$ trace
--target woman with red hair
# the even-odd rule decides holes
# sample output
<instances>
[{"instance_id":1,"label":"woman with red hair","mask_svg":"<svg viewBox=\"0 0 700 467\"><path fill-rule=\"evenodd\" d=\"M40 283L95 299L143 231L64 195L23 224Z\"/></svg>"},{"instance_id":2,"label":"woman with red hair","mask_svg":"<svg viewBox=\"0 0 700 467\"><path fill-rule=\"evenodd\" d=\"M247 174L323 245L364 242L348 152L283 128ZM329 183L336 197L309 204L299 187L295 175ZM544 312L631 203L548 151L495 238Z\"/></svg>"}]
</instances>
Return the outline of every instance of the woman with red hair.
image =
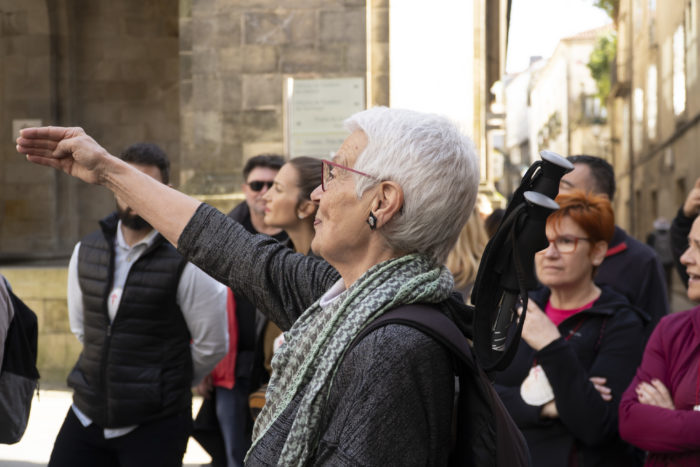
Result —
<instances>
[{"instance_id":1,"label":"woman with red hair","mask_svg":"<svg viewBox=\"0 0 700 467\"><path fill-rule=\"evenodd\" d=\"M561 208L548 216L545 233L550 246L535 255L535 265L538 278L543 286L530 295L520 343L513 363L496 377L496 389L528 443L534 466L542 466L639 465L640 453L621 440L618 433L617 412L620 396L631 380L643 350L643 319L622 295L604 286L598 286L594 281L596 269L604 260L608 244L614 233L614 214L607 198L578 191L556 197Z\"/></svg>"}]
</instances>

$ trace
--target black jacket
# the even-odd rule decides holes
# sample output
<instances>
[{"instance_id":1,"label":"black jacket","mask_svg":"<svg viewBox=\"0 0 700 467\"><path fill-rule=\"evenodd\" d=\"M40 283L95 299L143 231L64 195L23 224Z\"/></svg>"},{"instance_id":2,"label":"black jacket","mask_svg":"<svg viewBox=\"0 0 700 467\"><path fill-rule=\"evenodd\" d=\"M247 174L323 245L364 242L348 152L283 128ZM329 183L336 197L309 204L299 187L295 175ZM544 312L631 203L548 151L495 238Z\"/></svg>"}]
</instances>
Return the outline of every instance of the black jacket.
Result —
<instances>
[{"instance_id":1,"label":"black jacket","mask_svg":"<svg viewBox=\"0 0 700 467\"><path fill-rule=\"evenodd\" d=\"M670 307L663 268L655 252L652 248L628 235L624 230L616 226L613 238L609 245L607 254L594 279L596 283L608 285L626 297L632 305L644 311L650 318L646 326L643 341L647 339L660 319L670 313Z\"/></svg>"},{"instance_id":2,"label":"black jacket","mask_svg":"<svg viewBox=\"0 0 700 467\"><path fill-rule=\"evenodd\" d=\"M117 216L113 214L100 222L102 229L88 235L81 242L78 258L78 276L84 302L84 347L75 366L68 377L68 385L74 389L74 402L81 411L102 428L121 427L143 423L190 409L193 371L190 349L190 335L185 320L176 302L176 293L181 273L186 263L182 256L160 235L132 266L127 277L117 315L110 325L106 302L112 286Z\"/></svg>"},{"instance_id":3,"label":"black jacket","mask_svg":"<svg viewBox=\"0 0 700 467\"><path fill-rule=\"evenodd\" d=\"M621 395L633 377L643 352L643 342L640 338L644 324L639 312L630 306L625 298L608 287L603 287L601 295L591 308L578 313L561 323L558 328L562 336L567 336L574 330L568 340L561 337L537 352L521 340L515 358L507 369L496 374L495 384L498 393L528 442L534 466L569 466L571 452L577 457L577 465L581 467L594 465L631 466L638 465L637 452L620 440L618 432L618 407ZM520 385L527 376L535 358L543 368L552 386L559 415L558 419L541 418L541 406L531 406L525 403L520 394ZM591 376L607 377L607 386L612 389L613 401L605 402L589 380ZM530 296L543 310L549 298L549 290L541 287Z\"/></svg>"}]
</instances>

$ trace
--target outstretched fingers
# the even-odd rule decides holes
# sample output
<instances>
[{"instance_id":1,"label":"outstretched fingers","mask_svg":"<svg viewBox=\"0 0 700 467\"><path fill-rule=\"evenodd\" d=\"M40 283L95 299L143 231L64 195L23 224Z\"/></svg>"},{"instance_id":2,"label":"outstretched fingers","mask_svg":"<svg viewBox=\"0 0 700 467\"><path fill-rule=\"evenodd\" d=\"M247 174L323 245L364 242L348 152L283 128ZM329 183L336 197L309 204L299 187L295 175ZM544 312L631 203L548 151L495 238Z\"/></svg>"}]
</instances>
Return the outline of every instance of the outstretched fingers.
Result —
<instances>
[{"instance_id":1,"label":"outstretched fingers","mask_svg":"<svg viewBox=\"0 0 700 467\"><path fill-rule=\"evenodd\" d=\"M84 131L80 128L75 127L71 128L57 127L50 127L25 128L20 131L20 135L17 139L17 151L24 154L45 157L61 157L66 155L66 151L56 151L61 145L60 143L76 136L84 135Z\"/></svg>"}]
</instances>

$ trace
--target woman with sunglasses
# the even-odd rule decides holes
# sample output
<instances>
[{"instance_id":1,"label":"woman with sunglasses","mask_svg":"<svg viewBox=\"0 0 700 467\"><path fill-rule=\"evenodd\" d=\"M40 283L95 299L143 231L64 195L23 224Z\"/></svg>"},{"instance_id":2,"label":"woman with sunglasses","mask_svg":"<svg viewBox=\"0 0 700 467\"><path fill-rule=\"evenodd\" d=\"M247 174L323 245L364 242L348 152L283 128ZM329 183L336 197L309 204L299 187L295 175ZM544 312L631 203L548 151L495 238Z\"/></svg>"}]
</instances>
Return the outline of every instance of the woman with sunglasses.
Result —
<instances>
[{"instance_id":1,"label":"woman with sunglasses","mask_svg":"<svg viewBox=\"0 0 700 467\"><path fill-rule=\"evenodd\" d=\"M614 214L607 198L577 191L566 195L560 194L556 200L561 207L549 216L546 223L546 236L550 245L535 255L535 265L538 278L544 286L530 295L520 343L515 358L508 368L496 376L496 389L528 443L534 466L631 466L639 464L638 453L630 446L620 440L617 425L617 410L620 397L633 375L642 353L643 320L624 297L611 289L594 284L594 274L604 258L614 231Z\"/></svg>"},{"instance_id":2,"label":"woman with sunglasses","mask_svg":"<svg viewBox=\"0 0 700 467\"><path fill-rule=\"evenodd\" d=\"M323 180L310 197L318 205L312 249L326 260L298 254L266 236L254 236L215 209L174 190L159 186L110 155L80 129L47 127L23 130L16 149L34 163L51 166L91 183L99 183L114 191L177 247L183 255L236 292L242 291L285 332L285 343L275 355L266 403L256 422L246 465L446 465L450 454L454 381L450 354L441 344L414 328L394 323L380 328L353 342L364 327L390 309L413 303L428 304L445 311L455 303L449 299L455 282L444 263L474 205L479 181L477 156L473 145L448 119L406 110L374 108L354 115L345 122L350 134L331 161L323 161Z\"/></svg>"},{"instance_id":3,"label":"woman with sunglasses","mask_svg":"<svg viewBox=\"0 0 700 467\"><path fill-rule=\"evenodd\" d=\"M264 221L266 225L282 229L288 237L283 243L298 253L311 255L311 243L315 233L314 220L317 206L310 198L312 191L322 183L321 161L317 158L300 156L291 159L283 165L275 176L272 185L262 198L265 202ZM273 322L268 320L263 314L259 313L256 319L256 328L260 333L257 348L255 378L263 386L251 396L253 400L264 393L271 371L271 359L280 341L281 329ZM251 401L251 410L258 413L259 407L252 408L255 404Z\"/></svg>"}]
</instances>

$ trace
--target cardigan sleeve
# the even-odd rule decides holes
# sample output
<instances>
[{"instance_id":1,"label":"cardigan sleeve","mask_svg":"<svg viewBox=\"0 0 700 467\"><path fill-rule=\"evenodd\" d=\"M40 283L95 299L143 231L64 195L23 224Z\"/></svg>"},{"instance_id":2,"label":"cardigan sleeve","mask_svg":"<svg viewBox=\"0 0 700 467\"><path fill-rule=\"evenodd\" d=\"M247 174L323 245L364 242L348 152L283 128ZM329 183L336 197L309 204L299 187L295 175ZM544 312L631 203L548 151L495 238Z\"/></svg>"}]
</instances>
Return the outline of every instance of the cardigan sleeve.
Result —
<instances>
[{"instance_id":1,"label":"cardigan sleeve","mask_svg":"<svg viewBox=\"0 0 700 467\"><path fill-rule=\"evenodd\" d=\"M250 234L238 223L213 207L201 204L178 239L178 250L189 260L217 280L229 286L235 294L239 293L249 298L256 306L283 330L289 329L295 320L331 286L341 278L336 270L326 262L319 258L296 253L268 236Z\"/></svg>"},{"instance_id":2,"label":"cardigan sleeve","mask_svg":"<svg viewBox=\"0 0 700 467\"><path fill-rule=\"evenodd\" d=\"M555 402L560 420L575 437L587 445L593 446L607 442L618 433L618 406L621 395L632 378L643 351L643 323L631 310L619 309L607 320L598 351L589 370L582 366L571 344L563 338L559 338L542 349L537 354L537 358L548 377L555 396ZM605 377L614 398L610 401L604 401L589 379L592 376Z\"/></svg>"},{"instance_id":3,"label":"cardigan sleeve","mask_svg":"<svg viewBox=\"0 0 700 467\"><path fill-rule=\"evenodd\" d=\"M635 390L638 384L643 381L649 382L654 378L659 379L667 388L671 387L668 372L669 360L674 357L667 352L668 347L667 342L676 336L667 334L670 320L662 320L652 334L646 347L642 362L634 378L622 397L619 409L620 434L623 439L642 449L653 452L679 452L700 450L700 412L688 410L671 410L641 403L637 399Z\"/></svg>"}]
</instances>

